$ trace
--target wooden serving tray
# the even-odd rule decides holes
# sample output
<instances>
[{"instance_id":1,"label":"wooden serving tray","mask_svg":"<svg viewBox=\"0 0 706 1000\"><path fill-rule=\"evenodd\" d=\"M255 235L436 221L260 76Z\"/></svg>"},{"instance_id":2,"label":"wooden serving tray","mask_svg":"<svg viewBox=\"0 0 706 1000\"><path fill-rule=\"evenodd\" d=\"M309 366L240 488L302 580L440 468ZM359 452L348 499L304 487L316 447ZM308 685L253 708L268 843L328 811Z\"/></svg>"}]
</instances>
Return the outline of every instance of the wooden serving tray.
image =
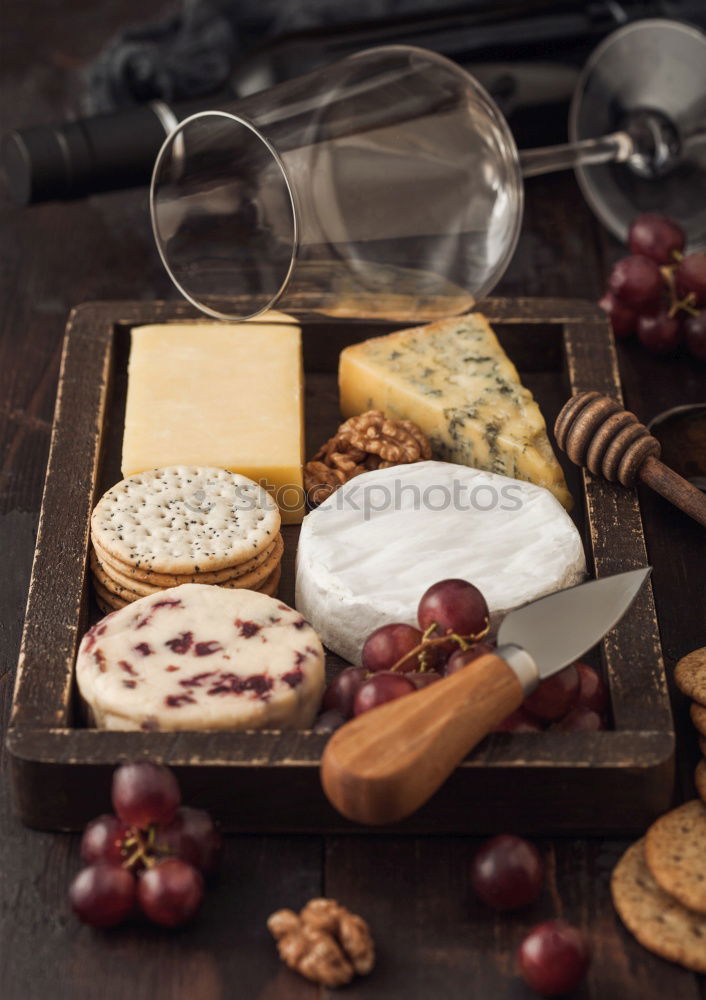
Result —
<instances>
[{"instance_id":1,"label":"wooden serving tray","mask_svg":"<svg viewBox=\"0 0 706 1000\"><path fill-rule=\"evenodd\" d=\"M338 815L327 802L319 785L318 764L327 737L307 731L235 733L105 732L84 726L73 677L77 647L86 628L100 616L93 602L87 565L90 511L103 492L120 479L120 458L130 333L132 325L203 318L185 303L104 302L81 305L71 313L66 332L50 451L8 738L18 811L25 823L39 828L76 829L109 807L110 772L117 762L149 756L176 768L188 803L210 809L230 831L363 831ZM652 592L649 585L597 651L610 689L613 730L596 733L495 734L482 743L419 813L389 830L488 833L509 829L532 834L626 834L639 832L670 804L673 782L674 736ZM479 304L540 405L549 427L571 391L596 389L622 400L612 337L603 314L590 304L571 300L490 300ZM565 461L565 473L576 502L574 517L583 534L588 561L597 577L648 564L636 493L594 478ZM338 427L337 359L344 345L392 330L391 324L318 320L304 323L308 456ZM280 597L293 604L295 550L299 528L284 528L286 548ZM326 667L335 672L343 662L331 654Z\"/></svg>"}]
</instances>

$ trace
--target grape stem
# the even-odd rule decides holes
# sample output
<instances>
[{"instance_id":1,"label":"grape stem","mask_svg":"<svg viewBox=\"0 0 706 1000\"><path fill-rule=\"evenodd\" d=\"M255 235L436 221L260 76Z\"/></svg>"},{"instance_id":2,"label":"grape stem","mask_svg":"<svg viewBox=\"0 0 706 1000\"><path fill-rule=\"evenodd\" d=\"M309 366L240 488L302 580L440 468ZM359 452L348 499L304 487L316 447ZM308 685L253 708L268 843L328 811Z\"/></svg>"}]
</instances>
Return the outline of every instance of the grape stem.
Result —
<instances>
[{"instance_id":1,"label":"grape stem","mask_svg":"<svg viewBox=\"0 0 706 1000\"><path fill-rule=\"evenodd\" d=\"M405 654L388 669L392 671L396 671L411 658L420 655L421 673L426 670L425 654L430 647L441 645L450 641L457 643L460 649L465 651L475 642L479 641L487 635L489 630L489 623L487 618L485 628L475 635L462 636L455 633L450 633L446 635L434 638L431 637L438 627L437 623L433 622L423 634L421 643Z\"/></svg>"},{"instance_id":2,"label":"grape stem","mask_svg":"<svg viewBox=\"0 0 706 1000\"><path fill-rule=\"evenodd\" d=\"M672 302L668 314L669 318L673 318L681 309L693 317L699 315L699 311L695 306L696 297L694 292L690 292L684 299L680 300L675 297Z\"/></svg>"},{"instance_id":3,"label":"grape stem","mask_svg":"<svg viewBox=\"0 0 706 1000\"><path fill-rule=\"evenodd\" d=\"M155 826L151 824L146 832L133 827L130 836L125 839L124 846L129 849L133 849L133 853L129 855L123 863L122 867L132 871L140 863L146 868L154 867L158 860L154 856L155 851L165 852L155 844Z\"/></svg>"},{"instance_id":4,"label":"grape stem","mask_svg":"<svg viewBox=\"0 0 706 1000\"><path fill-rule=\"evenodd\" d=\"M677 294L674 276L674 266L662 266L660 270L669 290L670 304L668 315L670 319L675 317L680 310L685 312L692 316L699 315L699 310L695 308L696 302L696 298L695 293L689 292L684 299L679 299ZM677 257L678 251L674 251L674 255L678 261L684 258L681 254Z\"/></svg>"}]
</instances>

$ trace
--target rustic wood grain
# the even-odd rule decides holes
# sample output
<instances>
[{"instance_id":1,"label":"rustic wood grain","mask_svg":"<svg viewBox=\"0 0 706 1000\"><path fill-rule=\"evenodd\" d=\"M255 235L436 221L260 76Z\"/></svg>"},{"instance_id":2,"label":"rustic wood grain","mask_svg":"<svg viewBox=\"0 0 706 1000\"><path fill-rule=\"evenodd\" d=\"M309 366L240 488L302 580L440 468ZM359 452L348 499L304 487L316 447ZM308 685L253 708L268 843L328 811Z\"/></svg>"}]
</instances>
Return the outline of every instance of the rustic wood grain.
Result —
<instances>
[{"instance_id":1,"label":"rustic wood grain","mask_svg":"<svg viewBox=\"0 0 706 1000\"><path fill-rule=\"evenodd\" d=\"M391 995L413 1000L447 997L531 999L535 995L517 981L517 949L528 929L543 920L560 917L582 929L592 943L593 959L586 981L570 997L639 1000L656 1000L671 994L681 1000L698 1000L697 977L648 953L623 928L610 900L609 876L625 845L612 841L574 841L538 842L545 866L545 888L536 903L517 913L495 913L471 895L467 875L471 860L481 842L470 838L435 837L433 842L444 864L433 862L418 840L394 837L365 839L328 838L326 854L326 893L347 900L347 905L367 918L381 941L378 969L370 980L357 980L346 992L355 1000L387 1000Z\"/></svg>"},{"instance_id":2,"label":"rustic wood grain","mask_svg":"<svg viewBox=\"0 0 706 1000\"><path fill-rule=\"evenodd\" d=\"M195 317L188 303L127 302L84 303L73 311L69 322L10 731L8 735L19 813L30 826L72 829L84 824L116 762L146 755L177 767L191 793L229 829L309 831L352 829L327 803L320 786L319 765L325 738L301 733L101 733L84 728L72 681L77 643L88 622L98 617L87 580L89 513L97 497L120 478L120 457L131 326ZM635 605L601 645L618 733L570 734L561 739L553 732L534 735L527 751L516 737L490 736L421 810L400 824L400 830L488 832L503 816L519 817L531 832L638 832L668 804L672 788L673 736L654 608L648 586ZM589 376L619 395L616 360L608 328L593 305L569 300L490 299L481 304L508 353L528 379L550 423L565 381L573 391ZM597 576L646 564L636 496L621 487L585 479L585 526L581 508L576 511L577 524L586 528ZM366 323L351 325L326 318L303 324L305 354L318 358L314 379L321 398L308 392L307 435L314 448L334 429L339 418L336 378L337 356L328 349L368 335ZM511 807L488 792L487 763L523 776ZM550 805L569 775L582 775L592 808L570 799L558 817ZM298 526L284 529L286 551L280 596L292 604ZM233 811L225 791L232 788L247 805ZM481 793L490 803L481 814L468 807ZM326 670L334 672L344 661L329 653ZM56 573L66 574L57 594ZM67 524L66 509L75 510L76 517Z\"/></svg>"},{"instance_id":3,"label":"rustic wood grain","mask_svg":"<svg viewBox=\"0 0 706 1000\"><path fill-rule=\"evenodd\" d=\"M228 837L224 877L195 927L173 935L140 928L101 935L80 927L67 911L65 886L78 865L77 837L27 831L12 810L7 753L0 742L0 872L0 994L4 1000L194 1000L251 1000L323 1000L325 993L279 967L260 921L270 905L294 904L323 889L364 914L373 924L380 956L377 972L346 990L350 996L391 1000L530 1000L512 970L516 944L537 915L564 915L587 928L595 958L580 1000L706 998L706 987L682 970L647 953L624 931L612 910L606 888L608 873L626 844L614 841L561 839L545 843L549 882L538 911L497 919L468 898L465 867L476 842L464 837L329 837L323 854L321 837ZM6 719L20 638L48 448L63 328L72 305L90 299L158 298L173 293L151 244L145 191L22 210L0 204L0 490L0 698ZM144 2L124 0L119 4L37 0L30 10L24 0L5 0L0 35L0 116L4 127L21 127L59 119L76 110L77 71L115 30L147 16ZM506 295L571 295L597 299L609 263L626 252L594 222L570 174L534 179L527 183L525 221L518 250L499 291ZM705 643L706 537L701 528L647 490L639 492L668 677L677 658ZM625 403L645 422L665 408L706 398L705 371L682 357L662 362L631 344L618 345ZM673 690L683 795L693 796L692 770L698 750L686 700ZM491 789L498 801L513 793L509 776L500 769ZM527 131L526 144L546 141L546 122L543 113ZM568 393L545 396L555 416ZM551 117L559 140L565 108ZM565 796L581 788L567 780Z\"/></svg>"},{"instance_id":4,"label":"rustic wood grain","mask_svg":"<svg viewBox=\"0 0 706 1000\"><path fill-rule=\"evenodd\" d=\"M638 485L638 492L649 561L656 569L652 582L660 624L662 646L677 736L678 787L681 795L689 799L694 796L693 773L700 754L694 729L689 720L688 701L675 687L672 679L675 663L690 651L706 644L706 533L701 526L644 486ZM706 367L682 355L656 359L633 340L618 342L617 347L625 405L646 425L660 413L677 405L702 404L706 398ZM626 250L599 228L597 233L604 274Z\"/></svg>"}]
</instances>

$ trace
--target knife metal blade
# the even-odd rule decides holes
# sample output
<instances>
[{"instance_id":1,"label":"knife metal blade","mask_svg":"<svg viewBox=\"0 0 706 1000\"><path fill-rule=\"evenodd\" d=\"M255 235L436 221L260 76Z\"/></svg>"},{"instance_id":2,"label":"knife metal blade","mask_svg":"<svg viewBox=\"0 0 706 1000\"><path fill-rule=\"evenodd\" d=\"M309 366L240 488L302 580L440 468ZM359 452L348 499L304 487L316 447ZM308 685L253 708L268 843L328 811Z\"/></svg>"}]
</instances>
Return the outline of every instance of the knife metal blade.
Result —
<instances>
[{"instance_id":1,"label":"knife metal blade","mask_svg":"<svg viewBox=\"0 0 706 1000\"><path fill-rule=\"evenodd\" d=\"M500 627L498 649L471 660L466 666L439 681L359 715L338 729L328 742L322 758L321 779L327 798L343 815L357 822L380 824L400 820L425 803L472 748L522 704L522 700L540 681L575 661L604 636L625 613L650 574L650 569L641 569L593 581L543 598L508 614Z\"/></svg>"},{"instance_id":2,"label":"knife metal blade","mask_svg":"<svg viewBox=\"0 0 706 1000\"><path fill-rule=\"evenodd\" d=\"M498 634L498 654L503 657L503 646L519 647L530 655L536 666L540 680L552 675L576 660L601 639L625 614L651 573L651 566L591 581L550 595L508 613L502 621Z\"/></svg>"}]
</instances>

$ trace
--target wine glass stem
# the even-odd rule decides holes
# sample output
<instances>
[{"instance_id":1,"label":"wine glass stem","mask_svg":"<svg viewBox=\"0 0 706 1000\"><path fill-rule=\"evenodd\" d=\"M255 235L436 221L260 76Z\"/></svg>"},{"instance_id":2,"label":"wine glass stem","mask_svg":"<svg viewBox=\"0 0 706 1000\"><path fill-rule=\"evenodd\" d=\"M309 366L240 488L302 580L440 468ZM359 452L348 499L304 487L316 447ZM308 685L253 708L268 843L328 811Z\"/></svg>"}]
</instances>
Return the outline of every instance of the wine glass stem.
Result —
<instances>
[{"instance_id":1,"label":"wine glass stem","mask_svg":"<svg viewBox=\"0 0 706 1000\"><path fill-rule=\"evenodd\" d=\"M590 139L572 143L520 151L519 156L523 177L529 177L585 165L593 165L611 162L623 162L632 154L634 147L633 139L625 132L616 132L597 139Z\"/></svg>"}]
</instances>

